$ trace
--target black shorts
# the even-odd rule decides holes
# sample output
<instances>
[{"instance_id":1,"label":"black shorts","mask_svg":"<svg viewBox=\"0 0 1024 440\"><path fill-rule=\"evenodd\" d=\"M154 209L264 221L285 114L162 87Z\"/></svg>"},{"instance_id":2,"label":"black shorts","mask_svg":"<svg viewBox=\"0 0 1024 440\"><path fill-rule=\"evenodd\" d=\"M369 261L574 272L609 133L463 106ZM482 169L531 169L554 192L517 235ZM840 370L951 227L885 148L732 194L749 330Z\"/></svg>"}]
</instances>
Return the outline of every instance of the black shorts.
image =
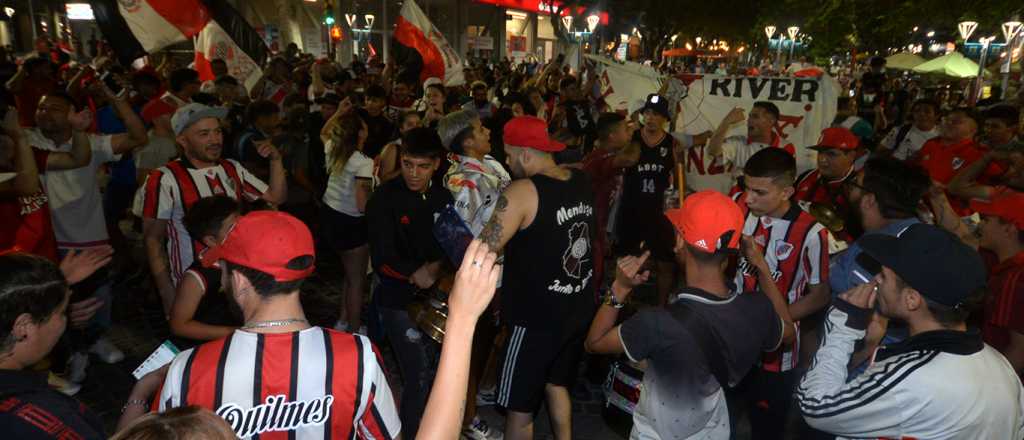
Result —
<instances>
[{"instance_id":1,"label":"black shorts","mask_svg":"<svg viewBox=\"0 0 1024 440\"><path fill-rule=\"evenodd\" d=\"M506 326L508 336L499 374L497 404L509 410L526 413L532 413L538 411L545 396L545 384L552 384L571 388L577 376L587 329L586 327L561 335L554 331L543 331L510 324Z\"/></svg>"},{"instance_id":2,"label":"black shorts","mask_svg":"<svg viewBox=\"0 0 1024 440\"><path fill-rule=\"evenodd\" d=\"M328 206L324 206L321 215L321 236L326 246L338 252L343 252L368 244L368 227L365 217L355 217L336 211Z\"/></svg>"},{"instance_id":3,"label":"black shorts","mask_svg":"<svg viewBox=\"0 0 1024 440\"><path fill-rule=\"evenodd\" d=\"M614 249L617 256L630 255L639 255L642 242L645 249L651 251L652 260L671 262L675 261L674 249L676 238L675 229L665 216L660 213L653 214L631 213L623 213L617 229L618 240Z\"/></svg>"}]
</instances>

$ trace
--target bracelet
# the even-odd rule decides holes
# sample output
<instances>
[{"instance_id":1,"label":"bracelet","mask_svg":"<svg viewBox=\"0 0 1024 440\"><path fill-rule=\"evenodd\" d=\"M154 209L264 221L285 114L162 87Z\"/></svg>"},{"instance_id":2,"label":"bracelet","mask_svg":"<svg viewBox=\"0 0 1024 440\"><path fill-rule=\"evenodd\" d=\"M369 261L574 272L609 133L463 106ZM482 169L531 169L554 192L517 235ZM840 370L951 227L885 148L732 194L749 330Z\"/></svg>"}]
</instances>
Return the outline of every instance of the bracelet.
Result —
<instances>
[{"instance_id":1,"label":"bracelet","mask_svg":"<svg viewBox=\"0 0 1024 440\"><path fill-rule=\"evenodd\" d=\"M620 302L616 299L614 294L612 292L610 288L606 294L604 300L602 304L605 305L610 306L615 309L622 309L626 303Z\"/></svg>"},{"instance_id":2,"label":"bracelet","mask_svg":"<svg viewBox=\"0 0 1024 440\"><path fill-rule=\"evenodd\" d=\"M122 414L131 406L136 406L136 405L144 407L144 408L148 406L148 401L141 399L129 399L122 408Z\"/></svg>"}]
</instances>

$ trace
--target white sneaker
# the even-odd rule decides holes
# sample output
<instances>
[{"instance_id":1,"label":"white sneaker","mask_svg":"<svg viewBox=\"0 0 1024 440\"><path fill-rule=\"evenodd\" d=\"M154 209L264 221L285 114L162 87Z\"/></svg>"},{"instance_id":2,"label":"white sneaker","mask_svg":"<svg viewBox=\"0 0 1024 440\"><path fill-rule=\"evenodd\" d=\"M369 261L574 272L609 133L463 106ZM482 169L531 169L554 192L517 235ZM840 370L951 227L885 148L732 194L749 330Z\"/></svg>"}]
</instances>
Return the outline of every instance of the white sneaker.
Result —
<instances>
[{"instance_id":1,"label":"white sneaker","mask_svg":"<svg viewBox=\"0 0 1024 440\"><path fill-rule=\"evenodd\" d=\"M94 354L107 364L112 364L120 362L124 359L125 356L123 352L116 347L110 340L105 337L100 337L92 346L89 350L90 353Z\"/></svg>"},{"instance_id":2,"label":"white sneaker","mask_svg":"<svg viewBox=\"0 0 1024 440\"><path fill-rule=\"evenodd\" d=\"M79 392L81 388L81 385L67 380L51 372L48 372L48 385L59 392L68 396L73 396Z\"/></svg>"},{"instance_id":3,"label":"white sneaker","mask_svg":"<svg viewBox=\"0 0 1024 440\"><path fill-rule=\"evenodd\" d=\"M478 391L476 398L476 402L477 406L492 406L496 404L497 396L497 392L496 388L492 388L486 390L482 389Z\"/></svg>"},{"instance_id":4,"label":"white sneaker","mask_svg":"<svg viewBox=\"0 0 1024 440\"><path fill-rule=\"evenodd\" d=\"M86 373L89 363L89 358L87 353L83 352L75 352L70 357L68 361L66 375L68 381L75 383L80 383L84 381L86 377Z\"/></svg>"},{"instance_id":5,"label":"white sneaker","mask_svg":"<svg viewBox=\"0 0 1024 440\"><path fill-rule=\"evenodd\" d=\"M465 426L462 433L463 438L474 440L503 440L503 433L489 427L485 421L479 418L475 418L473 422Z\"/></svg>"},{"instance_id":6,"label":"white sneaker","mask_svg":"<svg viewBox=\"0 0 1024 440\"><path fill-rule=\"evenodd\" d=\"M332 329L343 332L348 332L349 330L349 326L348 322L339 319L334 325Z\"/></svg>"}]
</instances>

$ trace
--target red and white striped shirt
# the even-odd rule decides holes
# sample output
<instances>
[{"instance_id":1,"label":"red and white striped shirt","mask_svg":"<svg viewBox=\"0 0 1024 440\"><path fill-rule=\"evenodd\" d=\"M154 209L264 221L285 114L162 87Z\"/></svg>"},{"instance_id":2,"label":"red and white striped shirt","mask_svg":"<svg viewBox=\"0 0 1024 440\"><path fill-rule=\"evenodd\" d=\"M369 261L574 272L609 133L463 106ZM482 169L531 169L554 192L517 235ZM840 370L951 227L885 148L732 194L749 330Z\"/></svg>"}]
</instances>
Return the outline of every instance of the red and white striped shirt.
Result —
<instances>
[{"instance_id":1,"label":"red and white striped shirt","mask_svg":"<svg viewBox=\"0 0 1024 440\"><path fill-rule=\"evenodd\" d=\"M187 159L177 159L151 172L136 194L133 209L135 215L150 219L168 220L167 233L168 237L167 248L173 285L177 286L185 270L190 267L202 245L192 240L185 228L183 218L188 209L201 198L217 195L226 195L238 200L241 194L248 201L258 200L267 189L267 185L234 160L222 160L215 166L201 169L194 167Z\"/></svg>"},{"instance_id":2,"label":"red and white striped shirt","mask_svg":"<svg viewBox=\"0 0 1024 440\"><path fill-rule=\"evenodd\" d=\"M738 204L746 217L742 234L752 236L755 242L764 248L766 261L778 288L789 304L793 304L806 294L808 286L827 282L829 265L829 232L809 214L793 201L789 211L780 218L766 216L760 217L750 212L745 202L746 192L736 195ZM785 372L797 367L799 359L799 321L796 326L798 334L793 344L765 354L762 360L762 369L773 372ZM741 256L734 281L739 291L748 292L760 290L756 272Z\"/></svg>"},{"instance_id":3,"label":"red and white striped shirt","mask_svg":"<svg viewBox=\"0 0 1024 440\"><path fill-rule=\"evenodd\" d=\"M265 334L236 330L232 335L180 353L172 362L159 397L158 411L192 404L211 409L227 421L239 438L250 439L393 439L400 433L401 423L379 354L367 337L316 327L312 327L298 332Z\"/></svg>"}]
</instances>

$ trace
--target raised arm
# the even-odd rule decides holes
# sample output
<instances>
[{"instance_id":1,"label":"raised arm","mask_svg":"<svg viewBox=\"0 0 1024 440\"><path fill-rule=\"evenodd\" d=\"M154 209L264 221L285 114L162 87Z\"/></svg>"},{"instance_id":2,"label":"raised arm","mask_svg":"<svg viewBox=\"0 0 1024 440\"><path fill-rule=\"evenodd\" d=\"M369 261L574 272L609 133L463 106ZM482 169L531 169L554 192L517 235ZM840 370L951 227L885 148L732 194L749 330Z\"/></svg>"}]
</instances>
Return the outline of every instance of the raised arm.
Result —
<instances>
[{"instance_id":1,"label":"raised arm","mask_svg":"<svg viewBox=\"0 0 1024 440\"><path fill-rule=\"evenodd\" d=\"M744 109L737 107L730 111L723 119L710 138L706 151L709 154L716 157L721 157L723 153L722 145L731 127L746 120Z\"/></svg>"},{"instance_id":2,"label":"raised arm","mask_svg":"<svg viewBox=\"0 0 1024 440\"><path fill-rule=\"evenodd\" d=\"M3 132L12 139L14 150L14 170L17 174L11 181L0 183L0 196L29 196L38 193L41 188L39 173L33 151L24 136L21 128L18 123L18 115L16 109L8 107L3 122Z\"/></svg>"},{"instance_id":3,"label":"raised arm","mask_svg":"<svg viewBox=\"0 0 1024 440\"><path fill-rule=\"evenodd\" d=\"M144 146L148 141L148 136L146 128L142 120L133 110L126 99L120 98L114 95L106 85L102 85L102 91L110 101L118 117L124 124L127 130L126 133L113 135L111 139L111 148L114 154L118 155L130 153L134 149Z\"/></svg>"},{"instance_id":4,"label":"raised arm","mask_svg":"<svg viewBox=\"0 0 1024 440\"><path fill-rule=\"evenodd\" d=\"M744 256L758 274L758 285L771 302L773 308L782 320L783 324L783 331L782 344L787 345L792 343L795 339L796 334L794 320L790 311L790 306L783 297L776 283L772 277L772 273L764 257L764 250L756 244L751 236L744 235L741 239L741 244Z\"/></svg>"},{"instance_id":5,"label":"raised arm","mask_svg":"<svg viewBox=\"0 0 1024 440\"><path fill-rule=\"evenodd\" d=\"M92 117L91 113L87 110L75 113L70 109L68 118L72 128L72 149L66 153L53 152L48 155L46 166L46 170L62 170L78 168L89 164L92 157L92 150L90 140L84 130L91 125Z\"/></svg>"},{"instance_id":6,"label":"raised arm","mask_svg":"<svg viewBox=\"0 0 1024 440\"><path fill-rule=\"evenodd\" d=\"M143 227L144 248L153 278L161 298L164 312L169 316L173 307L175 291L171 278L169 258L165 245L167 237L168 220L152 218L143 218Z\"/></svg>"}]
</instances>

